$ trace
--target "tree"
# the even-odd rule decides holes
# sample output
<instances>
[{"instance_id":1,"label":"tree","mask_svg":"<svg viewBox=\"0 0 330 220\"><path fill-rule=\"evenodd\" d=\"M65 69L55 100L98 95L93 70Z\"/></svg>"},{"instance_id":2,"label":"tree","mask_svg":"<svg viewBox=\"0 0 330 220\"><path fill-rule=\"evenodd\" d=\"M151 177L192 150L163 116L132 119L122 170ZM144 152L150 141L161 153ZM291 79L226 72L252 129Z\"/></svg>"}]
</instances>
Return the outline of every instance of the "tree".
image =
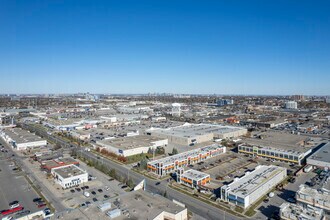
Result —
<instances>
[{"instance_id":1,"label":"tree","mask_svg":"<svg viewBox=\"0 0 330 220\"><path fill-rule=\"evenodd\" d=\"M172 153L172 155L178 154L178 150L175 148L173 148Z\"/></svg>"},{"instance_id":2,"label":"tree","mask_svg":"<svg viewBox=\"0 0 330 220\"><path fill-rule=\"evenodd\" d=\"M115 169L111 169L109 172L109 176L113 177L111 178L116 178L116 170Z\"/></svg>"},{"instance_id":3,"label":"tree","mask_svg":"<svg viewBox=\"0 0 330 220\"><path fill-rule=\"evenodd\" d=\"M128 179L126 183L128 187L129 186L131 188L135 187L134 186L134 183L132 179Z\"/></svg>"},{"instance_id":4,"label":"tree","mask_svg":"<svg viewBox=\"0 0 330 220\"><path fill-rule=\"evenodd\" d=\"M144 157L140 162L139 168L142 170L148 169L147 168L147 161Z\"/></svg>"}]
</instances>

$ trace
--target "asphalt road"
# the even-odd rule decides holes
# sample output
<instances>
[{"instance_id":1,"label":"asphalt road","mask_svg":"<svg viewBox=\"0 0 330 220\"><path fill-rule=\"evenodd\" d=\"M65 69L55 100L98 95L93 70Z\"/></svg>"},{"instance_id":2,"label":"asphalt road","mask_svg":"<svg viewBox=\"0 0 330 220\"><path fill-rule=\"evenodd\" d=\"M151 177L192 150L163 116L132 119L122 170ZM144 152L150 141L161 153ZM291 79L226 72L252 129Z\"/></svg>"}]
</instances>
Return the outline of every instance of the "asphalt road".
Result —
<instances>
[{"instance_id":1,"label":"asphalt road","mask_svg":"<svg viewBox=\"0 0 330 220\"><path fill-rule=\"evenodd\" d=\"M183 203L184 203L189 210L207 219L214 220L214 219L223 220L236 220L240 218L224 212L224 211L206 203L197 199L177 191L171 188L167 187L166 181L162 181L162 183L156 186L155 183L159 181L153 180L133 171L130 170L130 168L119 164L105 158L100 159L99 160L97 156L90 152L85 151L81 148L74 144L67 143L67 142L55 136L50 135L45 131L41 129L27 125L21 124L22 127L30 130L35 132L42 137L46 137L56 143L58 143L65 147L71 147L77 150L79 154L84 157L90 159L94 161L103 162L105 166L109 169L115 169L117 174L128 177L136 184L140 182L145 178L146 184L146 190L150 192L159 194L163 195L165 191L169 199L174 199Z\"/></svg>"}]
</instances>

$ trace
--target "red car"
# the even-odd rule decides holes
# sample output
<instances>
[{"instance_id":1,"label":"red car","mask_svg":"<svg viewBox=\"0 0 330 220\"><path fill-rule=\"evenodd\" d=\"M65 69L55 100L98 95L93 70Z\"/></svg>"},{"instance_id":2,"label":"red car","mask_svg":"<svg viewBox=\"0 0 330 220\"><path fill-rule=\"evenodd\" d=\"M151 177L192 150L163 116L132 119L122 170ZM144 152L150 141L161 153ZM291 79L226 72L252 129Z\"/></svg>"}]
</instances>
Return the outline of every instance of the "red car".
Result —
<instances>
[{"instance_id":1,"label":"red car","mask_svg":"<svg viewBox=\"0 0 330 220\"><path fill-rule=\"evenodd\" d=\"M38 208L41 208L46 206L46 203L40 203L39 205L38 203Z\"/></svg>"},{"instance_id":2,"label":"red car","mask_svg":"<svg viewBox=\"0 0 330 220\"><path fill-rule=\"evenodd\" d=\"M3 216L15 213L16 212L20 211L24 209L24 207L20 206L18 207L2 211L1 213Z\"/></svg>"}]
</instances>

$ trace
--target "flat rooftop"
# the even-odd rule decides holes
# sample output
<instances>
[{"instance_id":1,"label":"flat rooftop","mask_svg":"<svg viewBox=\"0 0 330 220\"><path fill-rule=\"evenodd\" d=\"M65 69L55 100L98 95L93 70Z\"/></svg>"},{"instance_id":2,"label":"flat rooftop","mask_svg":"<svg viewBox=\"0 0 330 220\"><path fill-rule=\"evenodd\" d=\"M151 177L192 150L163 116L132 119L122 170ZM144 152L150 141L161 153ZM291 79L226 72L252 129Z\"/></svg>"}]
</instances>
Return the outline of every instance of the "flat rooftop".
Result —
<instances>
[{"instance_id":1,"label":"flat rooftop","mask_svg":"<svg viewBox=\"0 0 330 220\"><path fill-rule=\"evenodd\" d=\"M70 157L67 158L63 158L50 160L42 161L41 164L42 166L50 168L55 167L68 165L73 164L75 164L80 163L74 159Z\"/></svg>"},{"instance_id":2,"label":"flat rooftop","mask_svg":"<svg viewBox=\"0 0 330 220\"><path fill-rule=\"evenodd\" d=\"M148 135L135 135L137 136L124 137L112 139L105 140L99 141L96 143L101 143L105 145L107 145L120 149L124 150L137 148L142 147L148 147L153 145L153 142L164 140L167 140L163 138L159 138Z\"/></svg>"},{"instance_id":3,"label":"flat rooftop","mask_svg":"<svg viewBox=\"0 0 330 220\"><path fill-rule=\"evenodd\" d=\"M57 168L53 171L56 173L60 176L64 178L67 178L80 175L86 173L86 172L74 165L72 165L70 166Z\"/></svg>"},{"instance_id":4,"label":"flat rooftop","mask_svg":"<svg viewBox=\"0 0 330 220\"><path fill-rule=\"evenodd\" d=\"M328 205L330 202L330 190L328 189L314 189L308 186L304 185L300 185L299 190L297 192L297 197L299 197L299 194L307 195L318 200L320 200L326 202Z\"/></svg>"},{"instance_id":5,"label":"flat rooftop","mask_svg":"<svg viewBox=\"0 0 330 220\"><path fill-rule=\"evenodd\" d=\"M265 132L262 132L255 135L257 137L249 138L245 138L240 142L250 145L274 148L286 151L305 152L315 146L313 145L315 144L308 144L308 142L312 139L309 137L303 136L285 133L283 132L276 132L269 131Z\"/></svg>"},{"instance_id":6,"label":"flat rooftop","mask_svg":"<svg viewBox=\"0 0 330 220\"><path fill-rule=\"evenodd\" d=\"M274 176L283 171L287 169L285 168L284 168L276 166L269 166L259 165L261 166L257 166L255 170L249 173L246 173L246 175L230 184L229 185L231 189L230 193L231 192L242 198L246 197L266 183L266 181L265 180L273 178Z\"/></svg>"},{"instance_id":7,"label":"flat rooftop","mask_svg":"<svg viewBox=\"0 0 330 220\"><path fill-rule=\"evenodd\" d=\"M323 211L322 209L311 206L308 206L304 207L301 205L289 203L283 203L280 207L282 216L289 218L293 220L298 220L302 219L307 220L321 220L323 217Z\"/></svg>"},{"instance_id":8,"label":"flat rooftop","mask_svg":"<svg viewBox=\"0 0 330 220\"><path fill-rule=\"evenodd\" d=\"M4 131L6 135L7 135L18 144L23 143L33 142L45 140L40 137L34 134L20 128L13 128L11 129L5 129Z\"/></svg>"},{"instance_id":9,"label":"flat rooftop","mask_svg":"<svg viewBox=\"0 0 330 220\"><path fill-rule=\"evenodd\" d=\"M184 171L184 173L180 176L191 179L196 180L208 177L210 176L209 174L195 170L192 169L188 169L190 170Z\"/></svg>"},{"instance_id":10,"label":"flat rooftop","mask_svg":"<svg viewBox=\"0 0 330 220\"><path fill-rule=\"evenodd\" d=\"M330 142L329 142L323 146L312 155L307 159L310 159L320 161L328 163L330 163Z\"/></svg>"},{"instance_id":11,"label":"flat rooftop","mask_svg":"<svg viewBox=\"0 0 330 220\"><path fill-rule=\"evenodd\" d=\"M245 128L236 127L232 126L225 126L209 124L194 124L185 123L185 124L180 126L163 129L152 128L148 130L148 131L161 134L173 136L190 138L193 137L212 133L215 134L222 134L229 133L237 131L244 130Z\"/></svg>"},{"instance_id":12,"label":"flat rooftop","mask_svg":"<svg viewBox=\"0 0 330 220\"><path fill-rule=\"evenodd\" d=\"M121 199L111 202L116 206L122 210L122 215L116 218L116 220L127 219L126 213L129 213L131 219L153 219L157 216L164 211L175 214L180 212L187 208L185 208L176 204L169 200L159 195L147 193L143 191L133 191L122 195L122 196L118 197Z\"/></svg>"},{"instance_id":13,"label":"flat rooftop","mask_svg":"<svg viewBox=\"0 0 330 220\"><path fill-rule=\"evenodd\" d=\"M163 165L173 164L176 161L184 160L188 158L189 157L195 157L200 155L198 154L203 154L208 152L211 151L216 150L220 148L224 148L225 147L218 144L212 142L212 144L208 146L203 147L188 151L171 156L163 158L149 162L148 164L155 165L159 163L163 163Z\"/></svg>"}]
</instances>

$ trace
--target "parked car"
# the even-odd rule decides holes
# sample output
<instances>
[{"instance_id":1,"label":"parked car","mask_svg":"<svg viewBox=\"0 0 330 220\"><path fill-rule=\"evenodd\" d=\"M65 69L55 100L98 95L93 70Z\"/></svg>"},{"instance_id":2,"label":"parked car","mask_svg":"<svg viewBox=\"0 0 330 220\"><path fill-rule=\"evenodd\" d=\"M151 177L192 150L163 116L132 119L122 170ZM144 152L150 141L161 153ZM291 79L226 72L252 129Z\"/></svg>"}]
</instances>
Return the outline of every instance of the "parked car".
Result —
<instances>
[{"instance_id":1,"label":"parked car","mask_svg":"<svg viewBox=\"0 0 330 220\"><path fill-rule=\"evenodd\" d=\"M18 204L20 203L16 200L17 201L13 201L9 203L9 206L16 205L14 204Z\"/></svg>"},{"instance_id":2,"label":"parked car","mask_svg":"<svg viewBox=\"0 0 330 220\"><path fill-rule=\"evenodd\" d=\"M106 199L110 197L108 195L104 195L105 200Z\"/></svg>"},{"instance_id":3,"label":"parked car","mask_svg":"<svg viewBox=\"0 0 330 220\"><path fill-rule=\"evenodd\" d=\"M46 203L40 203L39 205L38 203L38 208L41 208L46 206Z\"/></svg>"},{"instance_id":4,"label":"parked car","mask_svg":"<svg viewBox=\"0 0 330 220\"><path fill-rule=\"evenodd\" d=\"M35 198L34 197L33 202L37 202L42 201L42 198Z\"/></svg>"},{"instance_id":5,"label":"parked car","mask_svg":"<svg viewBox=\"0 0 330 220\"><path fill-rule=\"evenodd\" d=\"M70 192L73 193L76 191L73 189L71 189Z\"/></svg>"},{"instance_id":6,"label":"parked car","mask_svg":"<svg viewBox=\"0 0 330 220\"><path fill-rule=\"evenodd\" d=\"M97 198L95 198L91 199L95 202L98 201Z\"/></svg>"},{"instance_id":7,"label":"parked car","mask_svg":"<svg viewBox=\"0 0 330 220\"><path fill-rule=\"evenodd\" d=\"M16 208L20 206L19 203L15 203L10 206L11 209Z\"/></svg>"},{"instance_id":8,"label":"parked car","mask_svg":"<svg viewBox=\"0 0 330 220\"><path fill-rule=\"evenodd\" d=\"M156 182L155 185L160 185L162 183L160 182Z\"/></svg>"},{"instance_id":9,"label":"parked car","mask_svg":"<svg viewBox=\"0 0 330 220\"><path fill-rule=\"evenodd\" d=\"M92 191L91 194L96 195L96 192L94 191Z\"/></svg>"}]
</instances>

